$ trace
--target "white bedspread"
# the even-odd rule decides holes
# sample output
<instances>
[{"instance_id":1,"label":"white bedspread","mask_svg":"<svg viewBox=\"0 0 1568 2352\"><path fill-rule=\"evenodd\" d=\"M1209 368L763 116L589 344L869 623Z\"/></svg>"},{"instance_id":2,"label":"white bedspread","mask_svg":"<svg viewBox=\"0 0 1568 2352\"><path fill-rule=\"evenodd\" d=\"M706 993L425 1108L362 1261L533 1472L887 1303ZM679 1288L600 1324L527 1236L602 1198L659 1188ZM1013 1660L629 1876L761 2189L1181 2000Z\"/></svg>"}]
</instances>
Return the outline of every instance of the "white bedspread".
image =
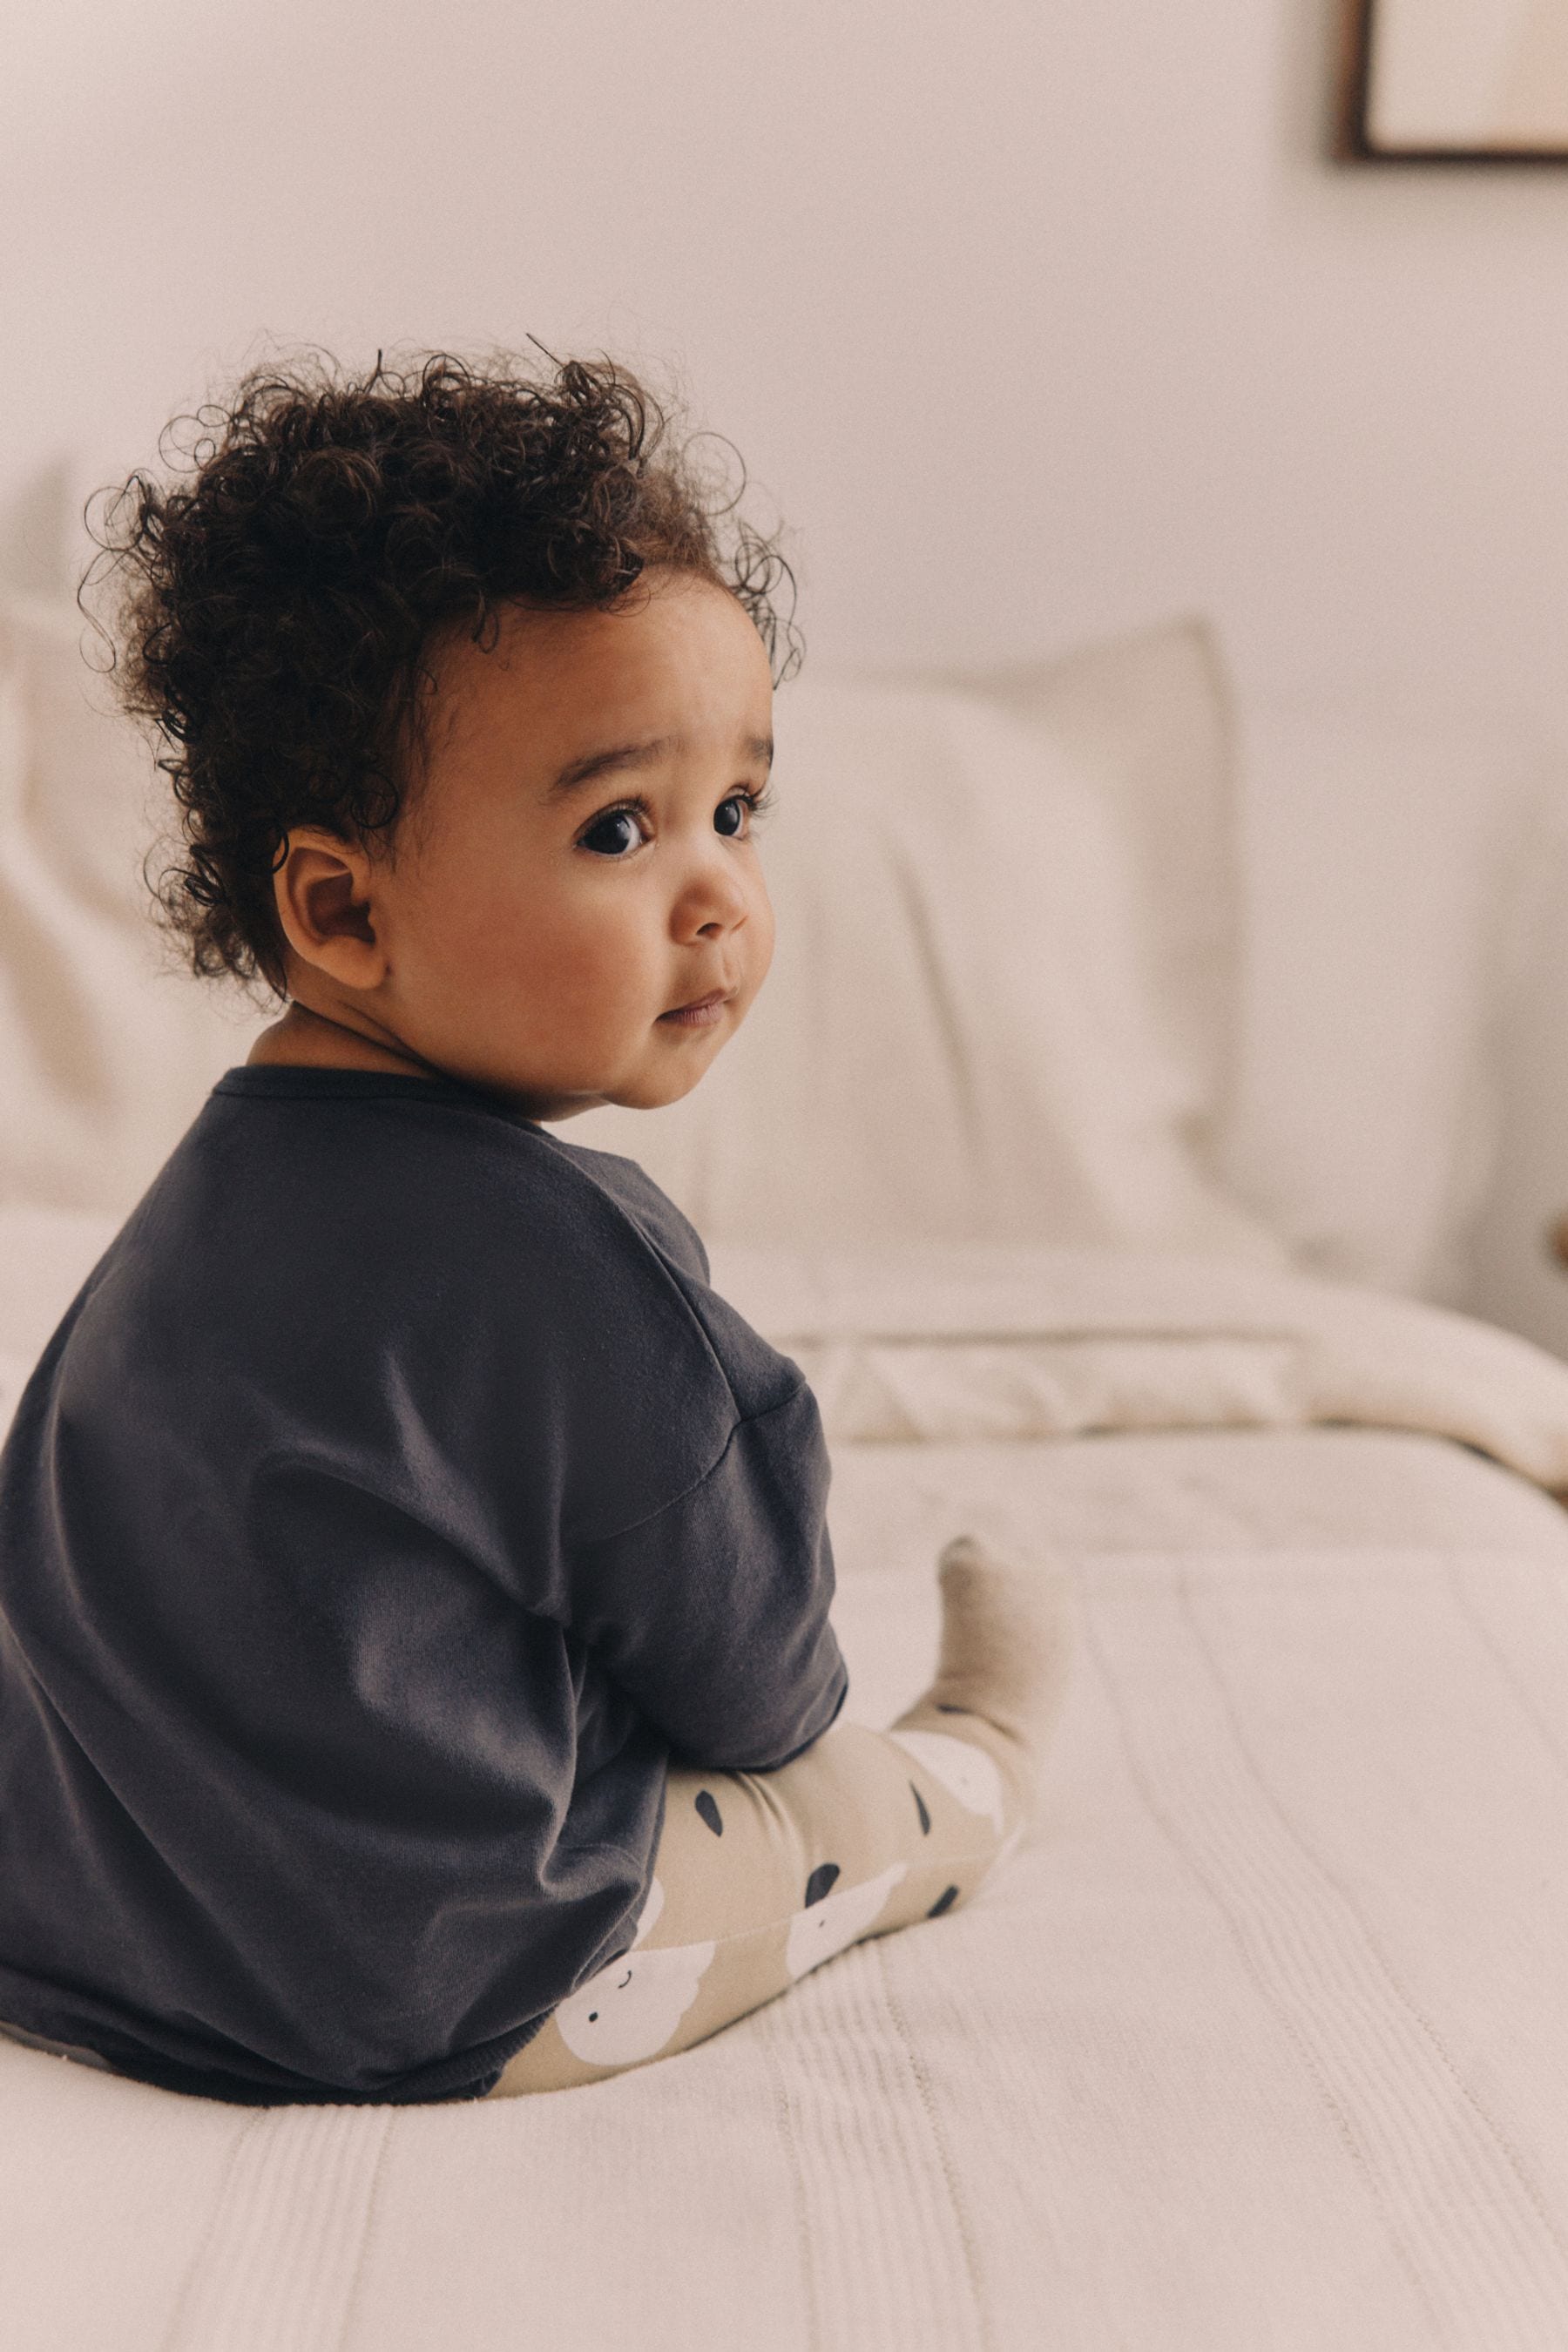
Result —
<instances>
[{"instance_id":1,"label":"white bedspread","mask_svg":"<svg viewBox=\"0 0 1568 2352\"><path fill-rule=\"evenodd\" d=\"M1568 1370L1519 1343L1431 1310L1287 1278L1085 1258L881 1270L716 1266L722 1285L824 1380L836 1460L833 1515L853 1717L883 1722L929 1678L937 1622L931 1555L943 1536L977 1522L1053 1551L1070 1567L1080 1638L1046 1820L1007 1867L963 1911L847 1951L758 2014L678 2059L547 2098L418 2109L240 2109L163 2094L0 2042L0 2275L6 2352L411 2352L634 2344L643 2352L1476 2352L1568 2344L1568 1522L1541 1486L1568 1485Z\"/></svg>"}]
</instances>

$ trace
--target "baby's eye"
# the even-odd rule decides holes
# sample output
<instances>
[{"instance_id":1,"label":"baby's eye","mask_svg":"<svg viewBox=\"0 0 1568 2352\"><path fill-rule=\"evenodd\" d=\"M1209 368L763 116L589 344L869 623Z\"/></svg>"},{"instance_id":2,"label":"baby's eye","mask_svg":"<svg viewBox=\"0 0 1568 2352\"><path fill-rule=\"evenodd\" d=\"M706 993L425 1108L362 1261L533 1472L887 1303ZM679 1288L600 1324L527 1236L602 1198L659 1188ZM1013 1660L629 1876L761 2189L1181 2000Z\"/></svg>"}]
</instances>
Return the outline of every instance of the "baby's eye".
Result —
<instances>
[{"instance_id":1,"label":"baby's eye","mask_svg":"<svg viewBox=\"0 0 1568 2352\"><path fill-rule=\"evenodd\" d=\"M622 856L641 845L644 835L637 812L631 807L624 806L605 813L595 819L581 837L581 845L599 855L614 858Z\"/></svg>"},{"instance_id":2,"label":"baby's eye","mask_svg":"<svg viewBox=\"0 0 1568 2352\"><path fill-rule=\"evenodd\" d=\"M748 827L748 821L771 804L768 794L760 795L748 792L737 792L726 797L715 809L714 828L722 835L732 837L742 835Z\"/></svg>"}]
</instances>

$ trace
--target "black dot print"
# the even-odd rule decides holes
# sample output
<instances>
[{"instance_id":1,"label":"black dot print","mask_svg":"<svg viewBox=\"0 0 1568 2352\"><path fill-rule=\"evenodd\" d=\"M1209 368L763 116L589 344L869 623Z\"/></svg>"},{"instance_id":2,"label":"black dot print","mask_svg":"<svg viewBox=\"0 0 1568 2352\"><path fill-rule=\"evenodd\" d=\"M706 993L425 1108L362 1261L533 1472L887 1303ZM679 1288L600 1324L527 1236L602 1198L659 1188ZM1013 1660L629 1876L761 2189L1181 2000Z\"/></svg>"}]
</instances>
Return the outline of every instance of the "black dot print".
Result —
<instances>
[{"instance_id":1,"label":"black dot print","mask_svg":"<svg viewBox=\"0 0 1568 2352\"><path fill-rule=\"evenodd\" d=\"M723 1832L722 1819L716 1801L710 1791L703 1790L698 1793L694 1801L695 1808L699 1815L714 1834L721 1836Z\"/></svg>"},{"instance_id":2,"label":"black dot print","mask_svg":"<svg viewBox=\"0 0 1568 2352\"><path fill-rule=\"evenodd\" d=\"M931 1907L926 1916L934 1918L946 1912L957 1899L960 1892L958 1886L950 1885Z\"/></svg>"},{"instance_id":3,"label":"black dot print","mask_svg":"<svg viewBox=\"0 0 1568 2352\"><path fill-rule=\"evenodd\" d=\"M921 1824L922 1834L929 1834L931 1827L931 1817L925 1803L917 1787L912 1781L909 1784L913 1794Z\"/></svg>"},{"instance_id":4,"label":"black dot print","mask_svg":"<svg viewBox=\"0 0 1568 2352\"><path fill-rule=\"evenodd\" d=\"M839 1864L826 1862L812 1872L807 1883L805 1900L805 1907L810 1907L826 1895L840 1874Z\"/></svg>"}]
</instances>

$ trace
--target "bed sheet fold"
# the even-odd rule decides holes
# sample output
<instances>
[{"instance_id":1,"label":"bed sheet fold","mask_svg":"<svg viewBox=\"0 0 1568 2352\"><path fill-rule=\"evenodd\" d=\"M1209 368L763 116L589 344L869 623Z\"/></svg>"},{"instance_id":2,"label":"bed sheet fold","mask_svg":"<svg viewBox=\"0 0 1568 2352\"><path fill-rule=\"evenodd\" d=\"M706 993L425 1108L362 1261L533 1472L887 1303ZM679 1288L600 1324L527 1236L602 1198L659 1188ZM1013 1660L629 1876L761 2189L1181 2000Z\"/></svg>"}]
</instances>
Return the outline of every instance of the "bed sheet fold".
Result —
<instances>
[{"instance_id":1,"label":"bed sheet fold","mask_svg":"<svg viewBox=\"0 0 1568 2352\"><path fill-rule=\"evenodd\" d=\"M1568 1366L1528 1340L1460 1314L1389 1293L1221 1260L1127 1252L935 1244L881 1253L727 1248L713 1254L713 1282L769 1339L793 1354L814 1384L831 1440L930 1444L1063 1437L1096 1431L1348 1424L1428 1433L1476 1448L1551 1491L1568 1488Z\"/></svg>"}]
</instances>

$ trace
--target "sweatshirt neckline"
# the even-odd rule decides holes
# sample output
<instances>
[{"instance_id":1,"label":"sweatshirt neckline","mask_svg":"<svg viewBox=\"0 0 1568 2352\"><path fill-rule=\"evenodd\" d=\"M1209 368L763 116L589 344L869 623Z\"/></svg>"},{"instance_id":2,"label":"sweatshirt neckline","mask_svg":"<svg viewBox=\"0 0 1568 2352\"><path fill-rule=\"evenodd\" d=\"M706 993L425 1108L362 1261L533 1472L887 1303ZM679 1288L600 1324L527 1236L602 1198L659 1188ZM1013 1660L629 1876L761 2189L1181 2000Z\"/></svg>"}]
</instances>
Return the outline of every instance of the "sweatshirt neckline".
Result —
<instances>
[{"instance_id":1,"label":"sweatshirt neckline","mask_svg":"<svg viewBox=\"0 0 1568 2352\"><path fill-rule=\"evenodd\" d=\"M536 1131L545 1131L534 1121L479 1086L446 1076L426 1078L405 1073L318 1065L247 1064L231 1066L213 1086L213 1094L262 1099L371 1099L386 1098L451 1103L484 1110Z\"/></svg>"}]
</instances>

